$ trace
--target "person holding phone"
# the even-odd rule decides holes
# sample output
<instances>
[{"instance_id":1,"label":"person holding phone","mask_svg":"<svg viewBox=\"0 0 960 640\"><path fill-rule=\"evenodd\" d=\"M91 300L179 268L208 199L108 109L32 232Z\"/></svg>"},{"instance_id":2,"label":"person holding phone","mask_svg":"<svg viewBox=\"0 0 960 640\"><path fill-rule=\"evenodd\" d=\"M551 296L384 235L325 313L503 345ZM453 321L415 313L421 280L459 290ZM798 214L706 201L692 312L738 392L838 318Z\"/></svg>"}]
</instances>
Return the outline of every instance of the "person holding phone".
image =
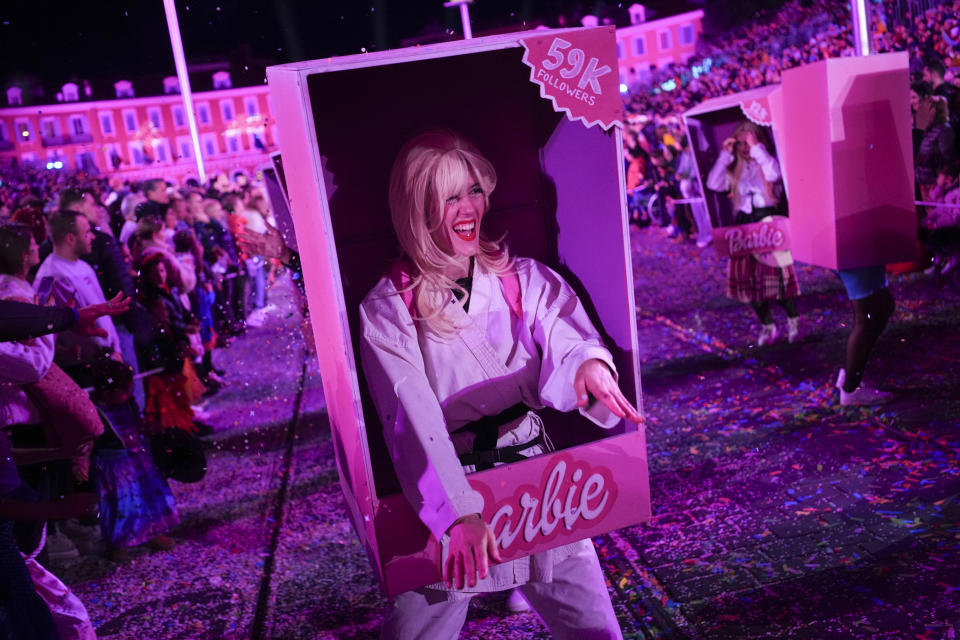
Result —
<instances>
[{"instance_id":1,"label":"person holding phone","mask_svg":"<svg viewBox=\"0 0 960 640\"><path fill-rule=\"evenodd\" d=\"M729 193L736 215L735 224L739 225L760 222L769 216L783 215L778 208L780 197L780 168L777 159L771 155L761 141L763 134L759 125L744 120L722 144L722 149L707 178L707 189ZM761 329L757 342L758 346L768 345L776 340L778 332L771 313L771 305L774 301L786 311L789 342L794 343L801 337L800 317L794 299L801 293L790 251L777 251L768 253L756 253L730 257L728 265L726 290L729 297L751 305L761 323Z\"/></svg>"}]
</instances>

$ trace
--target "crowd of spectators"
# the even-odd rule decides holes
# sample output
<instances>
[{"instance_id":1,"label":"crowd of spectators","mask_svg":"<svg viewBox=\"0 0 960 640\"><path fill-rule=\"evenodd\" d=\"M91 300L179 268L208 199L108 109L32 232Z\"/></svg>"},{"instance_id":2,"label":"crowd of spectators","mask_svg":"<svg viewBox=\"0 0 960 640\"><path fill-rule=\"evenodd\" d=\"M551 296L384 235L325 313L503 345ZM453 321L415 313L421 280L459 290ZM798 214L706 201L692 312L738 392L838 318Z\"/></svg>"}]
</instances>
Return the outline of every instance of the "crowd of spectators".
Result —
<instances>
[{"instance_id":1,"label":"crowd of spectators","mask_svg":"<svg viewBox=\"0 0 960 640\"><path fill-rule=\"evenodd\" d=\"M710 220L702 207L682 114L704 100L778 83L783 71L806 63L854 54L850 4L839 0L793 0L728 33L701 40L697 53L685 63L630 74L625 102L625 161L631 220L639 226L659 224L669 235L696 242L701 247L708 245ZM874 52L906 51L909 55L911 76L911 104L914 128L914 147L918 201L932 203L917 208L923 230L945 230L929 242L924 237L930 272L944 274L959 271L953 230L960 225L958 178L958 140L955 132L960 120L960 0L949 1L898 24L893 0L871 4L872 47Z\"/></svg>"},{"instance_id":2,"label":"crowd of spectators","mask_svg":"<svg viewBox=\"0 0 960 640\"><path fill-rule=\"evenodd\" d=\"M262 187L243 176L218 176L205 188L197 184L173 185L160 178L129 185L120 179L20 166L0 169L0 350L0 575L0 590L12 607L0 610L0 636L14 628L14 637L56 638L27 578L45 570L38 560L70 558L102 547L113 561L124 561L129 548L145 544L162 550L175 543L165 535L179 520L167 477L192 482L203 475L202 448L197 439L211 433L202 403L226 384L227 372L215 367L212 351L228 347L233 337L262 324L274 306L267 302L267 284L283 267L245 252L244 236L268 231L273 219ZM85 631L73 629L65 635L84 637Z\"/></svg>"}]
</instances>

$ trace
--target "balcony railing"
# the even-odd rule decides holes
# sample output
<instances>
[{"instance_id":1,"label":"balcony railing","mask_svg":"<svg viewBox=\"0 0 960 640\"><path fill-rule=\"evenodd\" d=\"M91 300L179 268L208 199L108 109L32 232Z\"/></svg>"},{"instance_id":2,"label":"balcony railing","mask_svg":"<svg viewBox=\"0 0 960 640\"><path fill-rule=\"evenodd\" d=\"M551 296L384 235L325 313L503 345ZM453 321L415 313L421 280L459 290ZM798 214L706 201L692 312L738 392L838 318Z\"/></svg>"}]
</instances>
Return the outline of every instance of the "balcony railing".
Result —
<instances>
[{"instance_id":1,"label":"balcony railing","mask_svg":"<svg viewBox=\"0 0 960 640\"><path fill-rule=\"evenodd\" d=\"M61 135L42 135L41 137L42 145L45 147L49 147L63 145L68 143L68 137Z\"/></svg>"},{"instance_id":2,"label":"balcony railing","mask_svg":"<svg viewBox=\"0 0 960 640\"><path fill-rule=\"evenodd\" d=\"M69 144L89 143L93 141L93 136L89 133L81 134L59 135L47 136L49 135L42 135L42 145L45 147L51 147Z\"/></svg>"}]
</instances>

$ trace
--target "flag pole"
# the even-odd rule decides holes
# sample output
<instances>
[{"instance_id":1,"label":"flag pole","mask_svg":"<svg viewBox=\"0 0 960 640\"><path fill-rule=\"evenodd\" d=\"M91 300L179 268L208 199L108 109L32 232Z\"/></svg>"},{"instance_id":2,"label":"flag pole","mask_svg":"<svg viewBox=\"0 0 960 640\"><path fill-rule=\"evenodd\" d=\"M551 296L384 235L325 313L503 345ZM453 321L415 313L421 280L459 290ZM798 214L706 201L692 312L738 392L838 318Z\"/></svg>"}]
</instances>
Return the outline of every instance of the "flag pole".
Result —
<instances>
[{"instance_id":1,"label":"flag pole","mask_svg":"<svg viewBox=\"0 0 960 640\"><path fill-rule=\"evenodd\" d=\"M182 98L190 132L199 178L202 184L206 184L206 178L202 155L189 78L186 65L181 34L174 0L163 0L174 59Z\"/></svg>"}]
</instances>

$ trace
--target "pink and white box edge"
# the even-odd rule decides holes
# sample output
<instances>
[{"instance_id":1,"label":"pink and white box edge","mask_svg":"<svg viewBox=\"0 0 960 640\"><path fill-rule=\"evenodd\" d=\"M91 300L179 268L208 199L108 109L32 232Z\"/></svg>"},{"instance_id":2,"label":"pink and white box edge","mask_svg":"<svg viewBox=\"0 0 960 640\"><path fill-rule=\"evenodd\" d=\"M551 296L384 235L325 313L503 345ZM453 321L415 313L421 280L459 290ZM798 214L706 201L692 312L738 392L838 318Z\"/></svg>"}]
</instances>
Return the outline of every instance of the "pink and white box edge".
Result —
<instances>
[{"instance_id":1,"label":"pink and white box edge","mask_svg":"<svg viewBox=\"0 0 960 640\"><path fill-rule=\"evenodd\" d=\"M371 78L404 87L384 109L392 114L399 129L426 113L449 118L489 156L502 175L489 216L533 256L574 275L574 285L601 324L628 396L642 408L639 364L619 122L609 117L552 116L555 107L529 79L533 73L524 61L524 38L560 38L569 43L585 31L604 49L595 53L598 60L616 60L613 28L593 30L538 31L271 67L268 76L298 243L341 484L350 517L387 596L439 581L440 546L418 519L401 493L379 495L367 423L380 424L364 401L351 324L352 305L368 283L373 269L361 261L380 263L391 240L384 192L391 158L372 152L378 148L396 149L413 131L368 131L374 108L362 99L363 82ZM472 485L485 496L484 517L501 537L504 559L519 557L646 520L650 515L647 459L644 432L623 423L611 434L533 458L468 476ZM459 96L471 86L462 75L488 63L503 87L477 87L475 95ZM517 502L524 493L550 505L549 511L525 509ZM352 148L369 155L363 171L350 173ZM353 187L355 180L365 181L373 195ZM326 100L331 87L351 89ZM446 95L450 110L440 110L436 103ZM425 68L448 75L424 78ZM612 84L603 76L603 92Z\"/></svg>"}]
</instances>

